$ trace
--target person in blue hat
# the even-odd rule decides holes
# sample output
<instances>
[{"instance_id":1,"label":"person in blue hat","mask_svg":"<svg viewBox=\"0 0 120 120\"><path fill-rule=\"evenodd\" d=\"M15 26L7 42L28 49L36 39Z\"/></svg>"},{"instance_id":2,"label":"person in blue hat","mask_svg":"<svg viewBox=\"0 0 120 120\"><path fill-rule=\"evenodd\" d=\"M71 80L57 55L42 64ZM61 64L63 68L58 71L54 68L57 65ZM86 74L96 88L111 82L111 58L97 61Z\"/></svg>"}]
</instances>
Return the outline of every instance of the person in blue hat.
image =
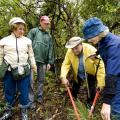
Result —
<instances>
[{"instance_id":1,"label":"person in blue hat","mask_svg":"<svg viewBox=\"0 0 120 120\"><path fill-rule=\"evenodd\" d=\"M120 37L109 32L109 28L108 27L104 25L102 21L96 17L94 17L89 19L84 23L83 30L84 38L90 42L95 45L98 44L98 51L102 58L104 62L105 66L106 75L105 82L105 87L103 91L103 103L102 107L101 114L103 120L109 120L114 118L116 120L120 120L120 52L119 54L120 48ZM111 118L109 117L112 116Z\"/></svg>"}]
</instances>

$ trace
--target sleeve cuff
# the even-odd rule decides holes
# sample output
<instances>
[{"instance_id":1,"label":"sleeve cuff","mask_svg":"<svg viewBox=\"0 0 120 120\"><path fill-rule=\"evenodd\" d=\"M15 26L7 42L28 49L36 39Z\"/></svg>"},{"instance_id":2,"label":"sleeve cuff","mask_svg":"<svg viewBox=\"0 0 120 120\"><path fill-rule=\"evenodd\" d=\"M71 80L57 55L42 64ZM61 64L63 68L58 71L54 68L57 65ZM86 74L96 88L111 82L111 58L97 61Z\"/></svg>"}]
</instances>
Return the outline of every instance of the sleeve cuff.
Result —
<instances>
[{"instance_id":1,"label":"sleeve cuff","mask_svg":"<svg viewBox=\"0 0 120 120\"><path fill-rule=\"evenodd\" d=\"M110 94L103 95L103 96L102 100L103 98L103 103L110 104L111 104L112 98L115 96L111 94Z\"/></svg>"}]
</instances>

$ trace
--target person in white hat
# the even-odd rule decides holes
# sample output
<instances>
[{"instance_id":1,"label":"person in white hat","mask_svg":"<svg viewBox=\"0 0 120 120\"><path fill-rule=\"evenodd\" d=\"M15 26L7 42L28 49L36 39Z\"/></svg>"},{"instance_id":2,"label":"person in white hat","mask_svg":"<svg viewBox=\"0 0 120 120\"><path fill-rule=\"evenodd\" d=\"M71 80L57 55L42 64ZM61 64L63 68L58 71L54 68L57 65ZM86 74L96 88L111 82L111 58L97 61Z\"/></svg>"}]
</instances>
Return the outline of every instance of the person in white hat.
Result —
<instances>
[{"instance_id":1,"label":"person in white hat","mask_svg":"<svg viewBox=\"0 0 120 120\"><path fill-rule=\"evenodd\" d=\"M48 16L44 15L45 16L41 16L39 20L39 26L30 30L30 32L29 32L27 37L31 39L32 41L33 49L35 56L35 58L37 66L37 70L38 86L37 97L37 101L41 106L43 102L43 83L45 79L45 74L46 70L50 70L51 66L51 63L52 65L54 61L53 50L53 43L52 38L50 34L47 30L48 29L50 24L50 20ZM32 88L33 84L33 79L31 79L31 87L29 96L31 103L31 108L34 108L35 106L34 99L33 86Z\"/></svg>"},{"instance_id":2,"label":"person in white hat","mask_svg":"<svg viewBox=\"0 0 120 120\"><path fill-rule=\"evenodd\" d=\"M30 68L36 72L36 65L32 48L32 44L31 40L24 36L26 24L24 20L19 17L15 17L10 20L9 24L11 32L11 35L7 36L0 40L0 66L4 61L8 64L8 68L3 78L4 84L4 91L5 101L7 102L7 106L8 105L6 110L2 117L0 117L0 120L6 120L12 117L12 107L14 107L15 103L15 97L17 93L16 94L17 90L20 94L19 95L19 99L21 111L21 119L24 120L28 120L28 115L27 110L30 104L30 102L28 96L29 87L30 81ZM19 77L20 78L15 77L14 72L12 72L16 70ZM26 72L26 68L27 66L27 70ZM30 61L30 63L27 62Z\"/></svg>"},{"instance_id":3,"label":"person in white hat","mask_svg":"<svg viewBox=\"0 0 120 120\"><path fill-rule=\"evenodd\" d=\"M87 102L88 105L92 105L91 104L94 98L96 92L96 88L100 89L104 89L103 88L105 84L105 71L103 62L100 56L97 56L96 53L97 49L92 46L86 43L83 43L84 39L81 38L77 36L71 38L69 38L71 39L67 42L65 47L68 48L66 55L61 67L61 75L60 75L62 83L65 85L69 85L69 81L67 78L68 72L69 72L71 67L72 67L74 76L73 81L72 91L72 95L76 98L79 91L80 86L82 83L86 83L88 93ZM97 79L97 86L95 85L96 81Z\"/></svg>"}]
</instances>

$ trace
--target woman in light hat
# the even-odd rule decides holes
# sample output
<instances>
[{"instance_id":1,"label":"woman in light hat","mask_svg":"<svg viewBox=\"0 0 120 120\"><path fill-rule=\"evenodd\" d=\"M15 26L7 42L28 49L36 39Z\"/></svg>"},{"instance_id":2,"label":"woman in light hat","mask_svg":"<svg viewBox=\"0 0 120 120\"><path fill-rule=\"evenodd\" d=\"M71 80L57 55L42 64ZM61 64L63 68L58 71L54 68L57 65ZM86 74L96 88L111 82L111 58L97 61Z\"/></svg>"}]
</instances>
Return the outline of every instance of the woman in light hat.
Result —
<instances>
[{"instance_id":1,"label":"woman in light hat","mask_svg":"<svg viewBox=\"0 0 120 120\"><path fill-rule=\"evenodd\" d=\"M120 37L119 37L115 35L110 32L109 31L108 27L104 25L102 21L96 17L94 17L89 19L84 23L83 30L84 38L88 40L88 42L90 42L94 44L98 44L98 50L104 62L105 66L106 75L104 92L103 97L103 104L101 112L101 117L102 115L103 120L110 120L110 114L112 115L114 120L120 120L120 52L119 54L120 48Z\"/></svg>"},{"instance_id":2,"label":"woman in light hat","mask_svg":"<svg viewBox=\"0 0 120 120\"><path fill-rule=\"evenodd\" d=\"M0 64L5 60L9 66L7 71L3 79L4 81L4 91L5 99L8 105L6 112L3 115L0 119L1 120L5 120L11 117L12 117L12 107L14 106L16 97L15 99L16 92L19 92L19 99L21 111L21 119L24 120L28 120L28 117L27 110L29 106L29 100L28 95L29 91L30 79L30 71L29 67L35 71L36 73L36 65L32 48L32 45L31 40L24 36L25 28L26 24L24 20L19 17L15 17L10 20L9 24L11 32L11 35L7 36L0 40L0 59L1 63ZM18 74L19 74L20 77L17 81L13 74L12 70L15 70L16 69ZM27 71L25 71L25 66L29 66L27 69ZM22 75L26 75L22 77L21 77ZM27 62L30 61L30 63Z\"/></svg>"},{"instance_id":3,"label":"woman in light hat","mask_svg":"<svg viewBox=\"0 0 120 120\"><path fill-rule=\"evenodd\" d=\"M83 39L79 37L73 37L67 42L65 47L68 48L67 52L65 56L65 58L62 64L61 71L61 79L63 84L68 85L69 83L68 78L67 80L67 75L69 71L71 66L72 66L74 77L72 91L73 96L76 98L80 87L82 83L86 83L85 85L87 86L88 94L87 102L86 102L89 106L92 103L95 95L96 89L96 87L100 89L101 89L105 86L104 85L105 80L104 82L105 73L103 61L100 58L100 56L92 57L92 56L96 54L96 49L92 46L86 43L82 43ZM96 84L96 79L97 81L97 87Z\"/></svg>"}]
</instances>

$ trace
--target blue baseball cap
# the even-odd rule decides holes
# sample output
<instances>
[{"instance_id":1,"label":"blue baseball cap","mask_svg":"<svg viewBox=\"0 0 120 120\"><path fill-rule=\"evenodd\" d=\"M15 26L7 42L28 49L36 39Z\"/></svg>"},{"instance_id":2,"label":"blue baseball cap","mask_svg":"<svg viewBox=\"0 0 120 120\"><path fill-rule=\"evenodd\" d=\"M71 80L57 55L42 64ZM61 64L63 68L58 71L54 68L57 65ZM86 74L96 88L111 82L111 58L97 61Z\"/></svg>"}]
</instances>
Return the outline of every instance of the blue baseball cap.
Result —
<instances>
[{"instance_id":1,"label":"blue baseball cap","mask_svg":"<svg viewBox=\"0 0 120 120\"><path fill-rule=\"evenodd\" d=\"M85 21L83 28L84 39L89 39L95 37L101 33L102 32L106 30L107 28L108 30L108 27L102 24L104 23L99 19L97 17L93 17Z\"/></svg>"}]
</instances>

